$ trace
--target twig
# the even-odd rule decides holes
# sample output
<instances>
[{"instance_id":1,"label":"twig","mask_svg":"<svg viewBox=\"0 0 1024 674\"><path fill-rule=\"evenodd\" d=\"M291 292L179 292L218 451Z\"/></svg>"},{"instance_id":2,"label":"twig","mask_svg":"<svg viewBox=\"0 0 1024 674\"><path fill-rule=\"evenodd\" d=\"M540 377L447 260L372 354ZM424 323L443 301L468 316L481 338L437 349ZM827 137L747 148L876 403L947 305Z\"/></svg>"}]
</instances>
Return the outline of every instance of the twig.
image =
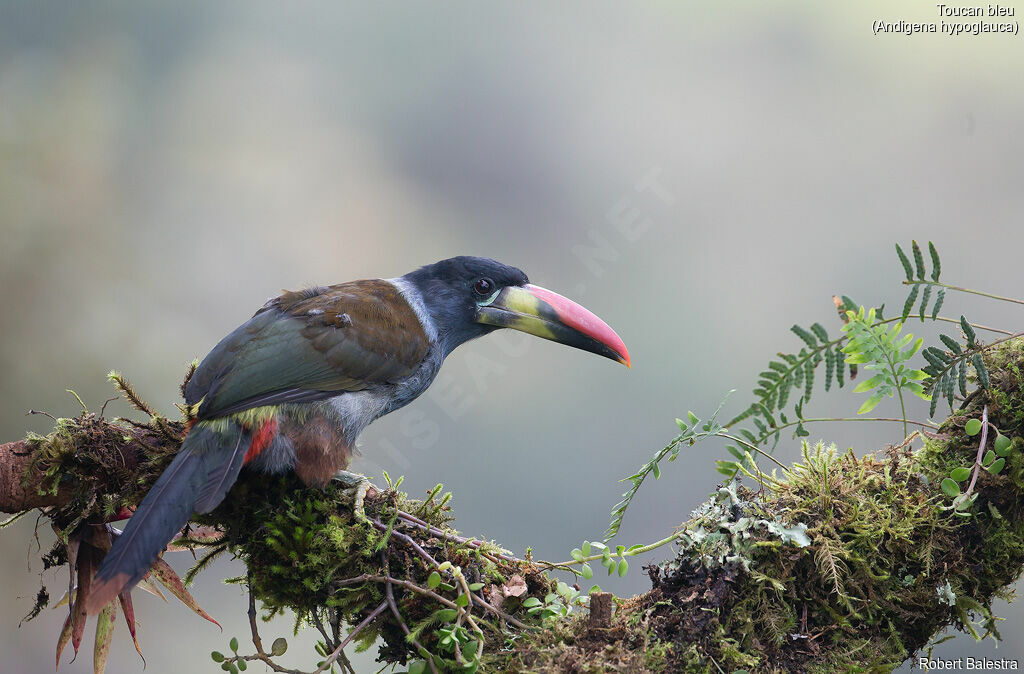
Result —
<instances>
[{"instance_id":1,"label":"twig","mask_svg":"<svg viewBox=\"0 0 1024 674\"><path fill-rule=\"evenodd\" d=\"M385 576L370 574L362 574L362 575L336 582L339 587L359 584L367 582L392 583L432 599L440 603L449 608L458 610L459 608L456 603L428 589L421 587L410 581Z\"/></svg>"},{"instance_id":2,"label":"twig","mask_svg":"<svg viewBox=\"0 0 1024 674\"><path fill-rule=\"evenodd\" d=\"M477 539L466 538L434 526L411 514L403 511L397 511L398 518L423 529L426 533L445 540L451 540L480 550L481 554L492 561L502 560L507 562L525 564L530 562L518 558L500 553L483 550L484 542Z\"/></svg>"},{"instance_id":3,"label":"twig","mask_svg":"<svg viewBox=\"0 0 1024 674\"><path fill-rule=\"evenodd\" d=\"M308 674L300 670L290 669L282 667L272 660L266 653L263 648L262 641L259 635L256 619L257 619L257 614L255 606L255 598L250 585L248 585L249 603L248 616L251 630L252 642L257 651L257 655L253 656L246 656L241 659L248 660L259 660L265 663L275 671L281 674ZM251 572L250 574L250 584L251 582Z\"/></svg>"},{"instance_id":4,"label":"twig","mask_svg":"<svg viewBox=\"0 0 1024 674\"><path fill-rule=\"evenodd\" d=\"M359 633L364 628L378 616L388 605L387 601L384 601L356 626L342 642L341 642L313 674L320 674L328 670L337 659L343 650Z\"/></svg>"},{"instance_id":5,"label":"twig","mask_svg":"<svg viewBox=\"0 0 1024 674\"><path fill-rule=\"evenodd\" d=\"M395 601L392 587L392 583L389 579L386 585L386 600L401 629L408 639L411 633L400 612ZM433 674L439 674L432 657L426 660ZM417 648L420 653L424 652L428 652L417 639L413 638L412 642Z\"/></svg>"},{"instance_id":6,"label":"twig","mask_svg":"<svg viewBox=\"0 0 1024 674\"><path fill-rule=\"evenodd\" d=\"M985 446L987 442L988 427L987 404L983 406L982 422L982 430L976 460L974 467L971 481L964 495L969 496L973 491L979 474L982 467L982 460Z\"/></svg>"},{"instance_id":7,"label":"twig","mask_svg":"<svg viewBox=\"0 0 1024 674\"><path fill-rule=\"evenodd\" d=\"M521 629L530 629L529 626L510 615L493 606L485 600L479 595L473 595L474 601L488 610L501 619L504 620Z\"/></svg>"},{"instance_id":8,"label":"twig","mask_svg":"<svg viewBox=\"0 0 1024 674\"><path fill-rule=\"evenodd\" d=\"M476 602L499 618L508 622L522 629L528 629L528 626L512 616L498 609L487 602L479 595L469 592L467 586L466 593ZM391 535L411 546L424 560L435 567L439 566L438 562L421 546L412 538L400 532L392 530ZM388 528L378 520L370 519L372 526L385 533ZM434 528L424 523L428 530ZM399 512L399 518L404 513ZM443 531L438 530L438 533L443 534ZM470 539L462 539L466 542Z\"/></svg>"},{"instance_id":9,"label":"twig","mask_svg":"<svg viewBox=\"0 0 1024 674\"><path fill-rule=\"evenodd\" d=\"M329 649L333 650L333 648L337 645L337 641L331 638L316 611L312 611L311 614L315 626L324 638L325 643Z\"/></svg>"},{"instance_id":10,"label":"twig","mask_svg":"<svg viewBox=\"0 0 1024 674\"><path fill-rule=\"evenodd\" d=\"M104 418L105 410L108 404L119 399L120 397L116 396L106 400L101 407L100 414L99 412L99 416L102 420Z\"/></svg>"},{"instance_id":11,"label":"twig","mask_svg":"<svg viewBox=\"0 0 1024 674\"><path fill-rule=\"evenodd\" d=\"M391 535L401 541L409 545L422 557L433 566L438 566L438 562L421 546L414 540L405 534L392 530ZM376 519L370 519L371 524L379 530L386 533L389 528Z\"/></svg>"}]
</instances>

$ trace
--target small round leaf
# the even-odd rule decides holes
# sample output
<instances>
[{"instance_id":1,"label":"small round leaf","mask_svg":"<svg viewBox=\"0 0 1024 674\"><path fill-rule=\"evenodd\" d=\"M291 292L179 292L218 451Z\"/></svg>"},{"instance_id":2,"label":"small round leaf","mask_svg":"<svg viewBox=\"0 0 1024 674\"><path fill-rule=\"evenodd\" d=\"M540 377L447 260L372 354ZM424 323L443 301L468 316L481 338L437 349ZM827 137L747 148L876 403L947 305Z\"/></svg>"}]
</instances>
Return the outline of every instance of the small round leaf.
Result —
<instances>
[{"instance_id":1,"label":"small round leaf","mask_svg":"<svg viewBox=\"0 0 1024 674\"><path fill-rule=\"evenodd\" d=\"M288 643L286 639L282 637L277 637L274 641L272 645L271 650L272 655L276 656L280 656L286 653L288 647Z\"/></svg>"},{"instance_id":2,"label":"small round leaf","mask_svg":"<svg viewBox=\"0 0 1024 674\"><path fill-rule=\"evenodd\" d=\"M618 564L617 571L619 577L623 577L627 575L629 567L628 561L625 559L621 559Z\"/></svg>"},{"instance_id":3,"label":"small round leaf","mask_svg":"<svg viewBox=\"0 0 1024 674\"><path fill-rule=\"evenodd\" d=\"M962 467L956 468L951 471L950 477L957 482L962 482L966 480L970 477L971 472L969 468Z\"/></svg>"},{"instance_id":4,"label":"small round leaf","mask_svg":"<svg viewBox=\"0 0 1024 674\"><path fill-rule=\"evenodd\" d=\"M950 478L943 478L941 485L942 490L947 496L956 497L960 495L960 488L956 481Z\"/></svg>"},{"instance_id":5,"label":"small round leaf","mask_svg":"<svg viewBox=\"0 0 1024 674\"><path fill-rule=\"evenodd\" d=\"M1011 440L1006 436L1001 433L997 435L994 445L995 452L1000 456L1005 457L1010 453Z\"/></svg>"},{"instance_id":6,"label":"small round leaf","mask_svg":"<svg viewBox=\"0 0 1024 674\"><path fill-rule=\"evenodd\" d=\"M972 436L976 435L980 432L981 428L981 421L977 419L971 419L966 422L965 427L965 431L967 435Z\"/></svg>"},{"instance_id":7,"label":"small round leaf","mask_svg":"<svg viewBox=\"0 0 1024 674\"><path fill-rule=\"evenodd\" d=\"M1005 458L999 458L990 465L987 469L992 475L997 475L1001 472L1004 467L1006 460Z\"/></svg>"},{"instance_id":8,"label":"small round leaf","mask_svg":"<svg viewBox=\"0 0 1024 674\"><path fill-rule=\"evenodd\" d=\"M218 651L212 651L211 654L211 659L215 662L222 662L226 659L224 655Z\"/></svg>"},{"instance_id":9,"label":"small round leaf","mask_svg":"<svg viewBox=\"0 0 1024 674\"><path fill-rule=\"evenodd\" d=\"M239 646L238 641L236 637L232 637L230 641L229 642L229 646L232 651L236 653L237 653L238 647Z\"/></svg>"}]
</instances>

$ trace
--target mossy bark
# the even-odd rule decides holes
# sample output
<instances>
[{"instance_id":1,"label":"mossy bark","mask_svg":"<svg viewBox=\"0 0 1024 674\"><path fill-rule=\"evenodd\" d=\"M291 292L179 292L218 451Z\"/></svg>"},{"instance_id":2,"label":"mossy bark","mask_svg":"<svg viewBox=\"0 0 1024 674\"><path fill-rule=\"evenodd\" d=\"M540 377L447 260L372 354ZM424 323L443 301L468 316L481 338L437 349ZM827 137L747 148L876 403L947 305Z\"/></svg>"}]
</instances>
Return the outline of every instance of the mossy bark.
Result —
<instances>
[{"instance_id":1,"label":"mossy bark","mask_svg":"<svg viewBox=\"0 0 1024 674\"><path fill-rule=\"evenodd\" d=\"M538 564L511 558L496 546L454 537L446 505L414 502L396 491L381 492L367 503L368 522L352 517L348 495L340 489L306 490L288 478L241 482L236 489L247 491L202 520L225 531L215 549L232 550L248 563L252 592L272 611L291 607L303 619L358 623L394 598L397 612L379 610L359 639L382 637L381 659L399 663L417 657L421 647L435 654L443 650L438 633L451 618L443 601L455 601L460 590L431 578L438 564L449 562L462 569L480 600L470 605L486 642L483 666L489 671L823 671L895 667L948 626L997 636L991 601L1005 593L1024 567L1024 342L1015 339L987 352L990 388L977 391L931 435L865 456L821 446L805 447L802 461L776 474L758 473L748 487L724 485L683 524L672 558L648 569L653 588L643 595L619 601L609 627L591 626L578 614L544 621L522 607L527 597L546 599L554 587ZM141 425L84 417L60 421L53 435L0 447L0 476L19 474L18 489L0 487L0 511L43 506L64 532L97 521L138 500L177 447L182 427L163 419ZM973 505L958 512L939 484L954 468L974 466L979 438L965 433L966 420L980 418L985 407L990 421L1013 442L999 475L980 470ZM427 524L418 525L397 515L413 511Z\"/></svg>"}]
</instances>

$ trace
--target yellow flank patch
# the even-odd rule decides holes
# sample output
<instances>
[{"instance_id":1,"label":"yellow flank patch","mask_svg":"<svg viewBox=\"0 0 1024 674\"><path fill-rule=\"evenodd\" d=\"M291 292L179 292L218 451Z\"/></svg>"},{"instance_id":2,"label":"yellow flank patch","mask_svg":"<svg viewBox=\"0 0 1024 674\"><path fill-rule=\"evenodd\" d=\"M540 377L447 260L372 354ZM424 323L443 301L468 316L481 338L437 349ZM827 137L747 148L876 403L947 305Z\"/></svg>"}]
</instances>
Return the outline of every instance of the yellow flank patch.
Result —
<instances>
[{"instance_id":1,"label":"yellow flank patch","mask_svg":"<svg viewBox=\"0 0 1024 674\"><path fill-rule=\"evenodd\" d=\"M279 406L260 406L241 411L224 417L200 421L198 425L204 426L216 432L221 433L229 431L231 424L237 424L247 429L256 428L276 416L279 411Z\"/></svg>"},{"instance_id":2,"label":"yellow flank patch","mask_svg":"<svg viewBox=\"0 0 1024 674\"><path fill-rule=\"evenodd\" d=\"M195 403L187 407L187 417L193 418L197 416L200 407L205 399L205 396Z\"/></svg>"}]
</instances>

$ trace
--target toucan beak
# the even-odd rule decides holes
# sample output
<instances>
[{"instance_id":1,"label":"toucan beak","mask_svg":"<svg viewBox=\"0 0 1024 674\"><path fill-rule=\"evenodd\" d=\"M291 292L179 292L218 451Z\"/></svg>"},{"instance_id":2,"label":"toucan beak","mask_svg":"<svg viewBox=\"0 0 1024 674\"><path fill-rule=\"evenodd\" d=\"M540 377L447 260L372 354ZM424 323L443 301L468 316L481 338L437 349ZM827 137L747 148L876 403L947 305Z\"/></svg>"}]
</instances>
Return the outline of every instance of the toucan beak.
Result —
<instances>
[{"instance_id":1,"label":"toucan beak","mask_svg":"<svg viewBox=\"0 0 1024 674\"><path fill-rule=\"evenodd\" d=\"M625 345L613 329L591 312L578 304L554 292L538 286L529 284L522 286L509 286L502 289L486 302L480 305L476 314L476 322L494 326L511 328L609 358L630 367L630 358Z\"/></svg>"}]
</instances>

